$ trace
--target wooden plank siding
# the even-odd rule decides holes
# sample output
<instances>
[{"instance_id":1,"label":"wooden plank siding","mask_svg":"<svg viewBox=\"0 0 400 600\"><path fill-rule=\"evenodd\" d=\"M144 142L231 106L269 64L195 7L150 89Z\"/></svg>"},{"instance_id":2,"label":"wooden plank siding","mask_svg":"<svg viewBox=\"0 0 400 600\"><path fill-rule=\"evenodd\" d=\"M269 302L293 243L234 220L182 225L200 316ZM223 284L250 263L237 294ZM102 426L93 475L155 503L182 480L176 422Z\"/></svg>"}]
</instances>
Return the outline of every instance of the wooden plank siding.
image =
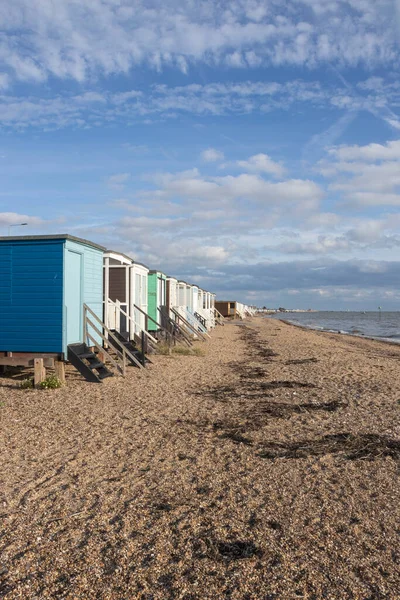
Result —
<instances>
[{"instance_id":1,"label":"wooden plank siding","mask_svg":"<svg viewBox=\"0 0 400 600\"><path fill-rule=\"evenodd\" d=\"M63 255L63 240L44 240L33 244L27 241L4 243L0 244L0 274L1 278L0 297L0 351L37 352L62 352Z\"/></svg>"},{"instance_id":2,"label":"wooden plank siding","mask_svg":"<svg viewBox=\"0 0 400 600\"><path fill-rule=\"evenodd\" d=\"M96 248L67 239L65 242L65 251L70 250L80 253L82 256L83 271L81 275L82 281L82 300L96 315L102 322L103 316L103 252ZM101 344L102 342L99 336L94 331L90 331L91 335ZM67 352L67 346L71 341L64 338L64 352ZM83 303L80 309L83 315Z\"/></svg>"},{"instance_id":3,"label":"wooden plank siding","mask_svg":"<svg viewBox=\"0 0 400 600\"><path fill-rule=\"evenodd\" d=\"M87 304L101 319L102 315L103 285L102 276L102 248L85 240L80 240L67 235L55 236L32 236L9 238L0 238L0 352L14 352L66 354L68 342L83 342L83 303ZM75 340L68 340L68 334L73 328ZM67 315L73 325L67 328ZM67 283L73 280L73 286Z\"/></svg>"},{"instance_id":4,"label":"wooden plank siding","mask_svg":"<svg viewBox=\"0 0 400 600\"><path fill-rule=\"evenodd\" d=\"M215 301L215 307L221 315L225 317L226 318L231 317L235 317L236 315L236 302L234 301Z\"/></svg>"},{"instance_id":5,"label":"wooden plank siding","mask_svg":"<svg viewBox=\"0 0 400 600\"><path fill-rule=\"evenodd\" d=\"M157 273L149 273L148 278L148 315L153 319L159 322L157 312L157 294L158 284ZM149 331L155 331L159 328L149 319L148 327Z\"/></svg>"},{"instance_id":6,"label":"wooden plank siding","mask_svg":"<svg viewBox=\"0 0 400 600\"><path fill-rule=\"evenodd\" d=\"M166 306L166 277L163 273L156 271L150 271L148 275L148 315L158 323L161 324L162 317L158 309ZM148 327L149 331L156 331L158 328L156 324L149 320ZM162 297L160 297L159 288L159 280L163 280L163 290Z\"/></svg>"}]
</instances>

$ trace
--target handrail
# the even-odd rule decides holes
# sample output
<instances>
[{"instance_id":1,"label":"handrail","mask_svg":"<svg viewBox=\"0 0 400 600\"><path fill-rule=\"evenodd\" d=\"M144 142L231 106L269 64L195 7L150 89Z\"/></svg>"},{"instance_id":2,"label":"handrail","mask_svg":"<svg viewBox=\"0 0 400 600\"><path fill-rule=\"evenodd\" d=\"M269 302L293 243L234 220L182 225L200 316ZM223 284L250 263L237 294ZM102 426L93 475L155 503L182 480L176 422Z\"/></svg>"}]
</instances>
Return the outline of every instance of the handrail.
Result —
<instances>
[{"instance_id":1,"label":"handrail","mask_svg":"<svg viewBox=\"0 0 400 600\"><path fill-rule=\"evenodd\" d=\"M125 372L123 367L117 362L119 361L115 361L112 357L104 348L100 346L92 335L88 332L86 332L86 336L99 351L104 353L113 365L120 371L123 376L125 376Z\"/></svg>"},{"instance_id":2,"label":"handrail","mask_svg":"<svg viewBox=\"0 0 400 600\"><path fill-rule=\"evenodd\" d=\"M209 335L206 323L206 319L200 315L197 311L192 313L193 312L188 311L190 315L194 317L199 323L204 330L204 331L201 332L209 338L211 338L210 333Z\"/></svg>"},{"instance_id":3,"label":"handrail","mask_svg":"<svg viewBox=\"0 0 400 600\"><path fill-rule=\"evenodd\" d=\"M204 328L208 328L206 326L206 318L199 313L197 309L193 314L200 322Z\"/></svg>"},{"instance_id":4,"label":"handrail","mask_svg":"<svg viewBox=\"0 0 400 600\"><path fill-rule=\"evenodd\" d=\"M90 318L86 316L86 324L90 326L94 331L97 334L105 341L107 341L107 339L97 327L90 319ZM124 356L123 352L120 351L114 347L114 349L117 355L120 359L124 360ZM87 331L86 332L87 337L93 340L94 339L92 335ZM98 343L96 347L101 348L101 352L103 349ZM118 363L113 362L116 366ZM111 355L108 354L111 359Z\"/></svg>"},{"instance_id":5,"label":"handrail","mask_svg":"<svg viewBox=\"0 0 400 600\"><path fill-rule=\"evenodd\" d=\"M176 309L172 307L171 309L174 315L183 322L188 329L195 335L196 335L201 332L196 331L196 329L187 321L186 320Z\"/></svg>"},{"instance_id":6,"label":"handrail","mask_svg":"<svg viewBox=\"0 0 400 600\"><path fill-rule=\"evenodd\" d=\"M121 343L118 339L112 332L90 308L84 303L84 312L85 310L84 319L84 335L92 338L87 330L87 324L88 322L98 335L107 343L107 339L104 335L90 320L87 316L86 312L89 312L113 340L121 347ZM132 353L123 346L122 345L123 369L123 374L125 377L126 358L126 354L139 368L144 368L142 364L134 357ZM105 352L108 357L110 357L109 353ZM103 351L104 347L100 350ZM114 361L111 359L112 363Z\"/></svg>"},{"instance_id":7,"label":"handrail","mask_svg":"<svg viewBox=\"0 0 400 600\"><path fill-rule=\"evenodd\" d=\"M197 330L178 312L172 307L171 309L173 313L176 316L183 321L184 324L196 335L203 341L207 341L206 340L203 334L203 333Z\"/></svg>"},{"instance_id":8,"label":"handrail","mask_svg":"<svg viewBox=\"0 0 400 600\"><path fill-rule=\"evenodd\" d=\"M221 319L225 320L225 318L214 306L214 310Z\"/></svg>"},{"instance_id":9,"label":"handrail","mask_svg":"<svg viewBox=\"0 0 400 600\"><path fill-rule=\"evenodd\" d=\"M171 318L168 313L168 309L165 306L165 315L163 310L159 309L161 314L164 318L168 319L169 324L178 330L180 336L182 336L183 340L189 347L193 345L191 340L187 334L177 322L172 319Z\"/></svg>"},{"instance_id":10,"label":"handrail","mask_svg":"<svg viewBox=\"0 0 400 600\"><path fill-rule=\"evenodd\" d=\"M170 332L165 328L149 315L139 307L135 304L134 303L134 308L135 308L154 323L162 330L166 332L169 336Z\"/></svg>"},{"instance_id":11,"label":"handrail","mask_svg":"<svg viewBox=\"0 0 400 600\"><path fill-rule=\"evenodd\" d=\"M115 302L110 299L108 299L108 301L111 305L115 306L118 310L136 325L140 330L144 332L146 336L150 338L153 342L157 344L158 342L151 334L144 329L141 329L140 325L136 322L132 316L127 313Z\"/></svg>"},{"instance_id":12,"label":"handrail","mask_svg":"<svg viewBox=\"0 0 400 600\"><path fill-rule=\"evenodd\" d=\"M198 322L199 329L197 330L200 331L203 335L208 337L209 339L210 337L210 336L205 325L203 325L196 315L190 309L186 309L186 315L193 319L195 319L195 326L196 326Z\"/></svg>"},{"instance_id":13,"label":"handrail","mask_svg":"<svg viewBox=\"0 0 400 600\"><path fill-rule=\"evenodd\" d=\"M201 317L205 320L208 325L208 322L212 328L215 324L215 322L216 316L212 308L206 308L202 307L204 308L197 308L197 311Z\"/></svg>"},{"instance_id":14,"label":"handrail","mask_svg":"<svg viewBox=\"0 0 400 600\"><path fill-rule=\"evenodd\" d=\"M122 358L124 362L124 369L125 367L126 355L138 366L143 369L143 366L129 350L123 346L116 336L109 330L108 333L111 334L110 336L122 349ZM107 339L98 329L92 322L88 317L87 321L97 334L101 336L104 341L107 341ZM114 349L117 353L121 354L121 353L118 349L114 347ZM109 329L105 326L104 327L105 329Z\"/></svg>"}]
</instances>

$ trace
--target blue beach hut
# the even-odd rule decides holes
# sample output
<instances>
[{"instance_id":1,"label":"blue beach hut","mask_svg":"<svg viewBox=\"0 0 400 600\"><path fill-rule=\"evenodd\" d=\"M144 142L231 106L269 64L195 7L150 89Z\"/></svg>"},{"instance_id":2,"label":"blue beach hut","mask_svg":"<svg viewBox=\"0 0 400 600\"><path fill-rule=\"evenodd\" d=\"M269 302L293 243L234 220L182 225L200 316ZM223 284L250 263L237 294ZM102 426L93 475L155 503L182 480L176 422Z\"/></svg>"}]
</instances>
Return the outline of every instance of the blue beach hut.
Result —
<instances>
[{"instance_id":1,"label":"blue beach hut","mask_svg":"<svg viewBox=\"0 0 400 600\"><path fill-rule=\"evenodd\" d=\"M59 235L8 237L0 238L0 364L18 364L18 357L24 365L30 358L51 356L61 361L68 357L68 345L85 343L83 316L85 303L102 322L103 306L103 254L104 248L89 241L66 234ZM15 359L7 362L6 357Z\"/></svg>"}]
</instances>

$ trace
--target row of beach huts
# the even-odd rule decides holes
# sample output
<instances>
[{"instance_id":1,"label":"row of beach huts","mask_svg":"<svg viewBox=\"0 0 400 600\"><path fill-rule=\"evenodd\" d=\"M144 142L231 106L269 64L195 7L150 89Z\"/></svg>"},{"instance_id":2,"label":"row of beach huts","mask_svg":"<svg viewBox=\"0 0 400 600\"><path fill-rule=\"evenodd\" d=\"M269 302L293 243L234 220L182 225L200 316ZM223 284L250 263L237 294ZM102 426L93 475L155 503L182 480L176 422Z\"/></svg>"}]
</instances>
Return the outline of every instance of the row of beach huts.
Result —
<instances>
[{"instance_id":1,"label":"row of beach huts","mask_svg":"<svg viewBox=\"0 0 400 600\"><path fill-rule=\"evenodd\" d=\"M206 340L211 330L227 318L244 318L255 314L255 308L233 301L217 301L214 293L156 270L152 270L123 253L109 250L95 243L66 234L59 235L8 237L0 238L0 370L10 366L35 366L35 385L44 380L46 367L55 367L58 378L65 379L65 361L70 362L89 381L100 382L106 377L119 372L125 376L127 364L144 368L160 344L170 350L179 343L190 348L195 340Z\"/></svg>"}]
</instances>

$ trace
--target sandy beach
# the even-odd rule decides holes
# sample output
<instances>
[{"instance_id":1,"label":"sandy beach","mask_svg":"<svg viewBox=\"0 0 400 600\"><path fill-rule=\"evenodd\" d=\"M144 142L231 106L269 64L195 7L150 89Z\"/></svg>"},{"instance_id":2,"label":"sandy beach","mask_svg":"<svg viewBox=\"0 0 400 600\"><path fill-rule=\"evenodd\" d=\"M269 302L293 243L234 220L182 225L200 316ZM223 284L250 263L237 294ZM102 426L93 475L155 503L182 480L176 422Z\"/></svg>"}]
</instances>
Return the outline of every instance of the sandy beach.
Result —
<instances>
[{"instance_id":1,"label":"sandy beach","mask_svg":"<svg viewBox=\"0 0 400 600\"><path fill-rule=\"evenodd\" d=\"M147 371L129 368L127 378L112 377L100 385L86 383L76 371L68 370L67 386L59 390L21 390L17 375L0 379L0 434L2 449L0 469L0 596L8 599L207 600L230 599L241 600L342 599L368 600L400 598L399 481L400 439L400 347L376 341L305 330L273 319L255 318L215 329L203 347L204 356L156 356Z\"/></svg>"}]
</instances>

